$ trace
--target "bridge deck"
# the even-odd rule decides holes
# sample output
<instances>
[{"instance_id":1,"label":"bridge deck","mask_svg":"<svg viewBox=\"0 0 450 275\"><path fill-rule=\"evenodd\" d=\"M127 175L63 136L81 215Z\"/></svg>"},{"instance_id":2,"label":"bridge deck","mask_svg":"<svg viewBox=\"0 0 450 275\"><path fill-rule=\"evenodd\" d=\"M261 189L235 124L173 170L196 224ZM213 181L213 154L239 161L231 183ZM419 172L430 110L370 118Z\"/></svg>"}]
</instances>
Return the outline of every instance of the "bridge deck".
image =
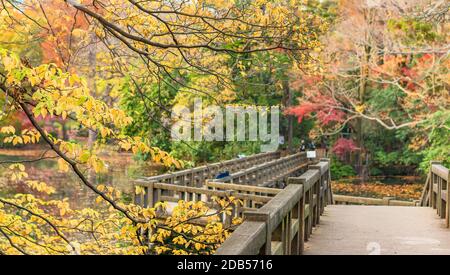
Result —
<instances>
[{"instance_id":1,"label":"bridge deck","mask_svg":"<svg viewBox=\"0 0 450 275\"><path fill-rule=\"evenodd\" d=\"M450 254L450 230L445 229L442 221L431 208L419 207L385 206L332 205L328 205L321 219L320 223L305 246L305 255L328 254L417 254Z\"/></svg>"}]
</instances>

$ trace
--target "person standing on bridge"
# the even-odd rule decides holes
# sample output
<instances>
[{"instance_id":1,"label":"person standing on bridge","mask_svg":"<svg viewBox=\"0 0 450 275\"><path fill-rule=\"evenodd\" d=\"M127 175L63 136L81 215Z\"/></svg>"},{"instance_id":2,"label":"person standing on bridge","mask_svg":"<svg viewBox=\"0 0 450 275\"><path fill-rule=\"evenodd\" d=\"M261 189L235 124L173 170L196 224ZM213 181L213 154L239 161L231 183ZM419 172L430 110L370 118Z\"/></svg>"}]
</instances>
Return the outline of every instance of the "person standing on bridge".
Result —
<instances>
[{"instance_id":1,"label":"person standing on bridge","mask_svg":"<svg viewBox=\"0 0 450 275\"><path fill-rule=\"evenodd\" d=\"M300 148L301 153L302 152L306 151L306 144L304 139L302 139L301 141Z\"/></svg>"}]
</instances>

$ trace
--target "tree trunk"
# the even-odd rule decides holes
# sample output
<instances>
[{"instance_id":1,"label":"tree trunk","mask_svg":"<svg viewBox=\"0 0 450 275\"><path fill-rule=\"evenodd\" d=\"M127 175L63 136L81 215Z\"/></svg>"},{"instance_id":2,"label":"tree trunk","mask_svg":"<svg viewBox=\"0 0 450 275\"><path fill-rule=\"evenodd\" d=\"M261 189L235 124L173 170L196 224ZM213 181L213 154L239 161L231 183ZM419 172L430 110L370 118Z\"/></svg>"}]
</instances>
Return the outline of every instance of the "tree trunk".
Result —
<instances>
[{"instance_id":1,"label":"tree trunk","mask_svg":"<svg viewBox=\"0 0 450 275\"><path fill-rule=\"evenodd\" d=\"M366 181L368 177L367 164L368 163L367 158L364 162L365 156L364 158L365 153L364 142L364 125L363 118L359 117L357 121L357 139L358 147L360 148L357 159L358 175L362 181ZM364 54L361 61L360 81L359 92L359 104L362 106L365 102L366 91L367 85L367 80L369 72L369 66L371 50L371 46L367 44L364 48Z\"/></svg>"},{"instance_id":2,"label":"tree trunk","mask_svg":"<svg viewBox=\"0 0 450 275\"><path fill-rule=\"evenodd\" d=\"M293 121L294 117L290 115L287 118L288 122L287 129L285 135L285 140L287 143L287 148L290 154L291 153L293 152ZM285 103L285 107L286 109L291 107L292 105L292 99L293 95L291 90L289 86L289 81L287 77L286 78L282 83L284 92L285 99L286 97Z\"/></svg>"}]
</instances>

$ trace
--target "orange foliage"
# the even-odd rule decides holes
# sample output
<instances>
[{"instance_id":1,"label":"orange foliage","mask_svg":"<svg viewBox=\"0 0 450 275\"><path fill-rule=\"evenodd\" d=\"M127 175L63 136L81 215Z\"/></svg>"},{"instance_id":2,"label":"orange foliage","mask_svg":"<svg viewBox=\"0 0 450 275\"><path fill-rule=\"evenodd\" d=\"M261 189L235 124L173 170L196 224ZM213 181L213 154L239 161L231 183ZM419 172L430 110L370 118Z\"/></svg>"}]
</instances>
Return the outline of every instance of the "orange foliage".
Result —
<instances>
[{"instance_id":1,"label":"orange foliage","mask_svg":"<svg viewBox=\"0 0 450 275\"><path fill-rule=\"evenodd\" d=\"M420 198L421 192L423 188L423 184L411 184L391 185L380 183L370 183L356 184L340 182L332 182L332 189L334 193L344 195L348 195L366 197L373 197L377 198L390 197L395 197L396 199L407 200L416 200Z\"/></svg>"},{"instance_id":2,"label":"orange foliage","mask_svg":"<svg viewBox=\"0 0 450 275\"><path fill-rule=\"evenodd\" d=\"M43 29L41 35L43 41L41 44L43 55L43 63L54 63L61 67L67 66L72 60L77 51L82 45L83 36L85 36L89 26L85 16L73 8L67 5L64 1L47 0L41 1L40 0L40 5L37 5L33 8L42 16L44 24L43 24L48 30Z\"/></svg>"}]
</instances>

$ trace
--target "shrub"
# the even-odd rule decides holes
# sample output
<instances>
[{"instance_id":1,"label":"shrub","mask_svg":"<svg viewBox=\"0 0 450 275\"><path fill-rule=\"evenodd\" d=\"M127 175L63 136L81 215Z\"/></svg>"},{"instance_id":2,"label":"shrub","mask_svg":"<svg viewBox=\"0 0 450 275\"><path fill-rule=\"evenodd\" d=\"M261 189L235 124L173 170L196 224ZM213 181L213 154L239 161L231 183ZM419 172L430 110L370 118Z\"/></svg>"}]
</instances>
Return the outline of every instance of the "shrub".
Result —
<instances>
[{"instance_id":1,"label":"shrub","mask_svg":"<svg viewBox=\"0 0 450 275\"><path fill-rule=\"evenodd\" d=\"M334 158L331 163L331 167L330 168L333 181L334 180L341 179L341 178L355 176L356 172L355 171L351 165L345 164Z\"/></svg>"}]
</instances>

